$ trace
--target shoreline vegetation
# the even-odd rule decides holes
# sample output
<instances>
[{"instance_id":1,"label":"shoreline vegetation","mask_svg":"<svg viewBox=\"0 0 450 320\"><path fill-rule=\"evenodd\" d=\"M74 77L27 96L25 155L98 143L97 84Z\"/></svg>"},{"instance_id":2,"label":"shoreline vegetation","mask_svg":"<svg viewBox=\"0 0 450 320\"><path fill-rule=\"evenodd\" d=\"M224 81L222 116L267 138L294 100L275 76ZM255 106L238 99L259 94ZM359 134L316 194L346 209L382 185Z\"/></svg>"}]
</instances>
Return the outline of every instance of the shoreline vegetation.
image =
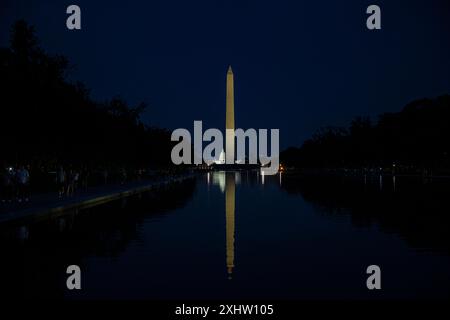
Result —
<instances>
[{"instance_id":1,"label":"shoreline vegetation","mask_svg":"<svg viewBox=\"0 0 450 320\"><path fill-rule=\"evenodd\" d=\"M169 130L146 125L140 119L148 106L143 102L134 107L130 106L119 96L104 102L99 102L92 99L89 90L80 82L70 82L67 78L72 67L65 57L57 55L53 56L46 53L38 44L34 29L24 21L17 21L13 26L11 32L10 48L0 48L0 84L3 88L0 121L0 143L2 147L2 156L0 160L3 167L10 165L20 165L47 166L55 168L59 165L82 167L109 167L120 170L124 168L136 169L144 167L159 168L171 168L170 153L172 146Z\"/></svg>"},{"instance_id":2,"label":"shoreline vegetation","mask_svg":"<svg viewBox=\"0 0 450 320\"><path fill-rule=\"evenodd\" d=\"M444 95L433 99L419 99L408 104L399 112L382 114L375 123L368 118L356 117L347 128L335 127L326 127L319 130L312 138L308 140L299 148L289 148L280 154L281 162L287 169L300 169L304 171L337 172L361 172L365 174L383 173L433 176L450 176L450 95Z\"/></svg>"},{"instance_id":3,"label":"shoreline vegetation","mask_svg":"<svg viewBox=\"0 0 450 320\"><path fill-rule=\"evenodd\" d=\"M131 107L119 96L104 102L98 102L91 98L89 90L80 82L70 82L68 77L72 67L64 56L47 54L40 46L33 27L21 19L11 27L10 48L0 48L0 84L2 91L0 114L0 188L1 204L29 202L34 196L48 192L54 192L56 201L60 196L70 197L79 190L83 190L88 187L127 182L163 176L175 176L185 171L185 167L176 167L171 164L170 154L172 144L168 130L147 125L141 121L141 116L147 108L145 102Z\"/></svg>"}]
</instances>

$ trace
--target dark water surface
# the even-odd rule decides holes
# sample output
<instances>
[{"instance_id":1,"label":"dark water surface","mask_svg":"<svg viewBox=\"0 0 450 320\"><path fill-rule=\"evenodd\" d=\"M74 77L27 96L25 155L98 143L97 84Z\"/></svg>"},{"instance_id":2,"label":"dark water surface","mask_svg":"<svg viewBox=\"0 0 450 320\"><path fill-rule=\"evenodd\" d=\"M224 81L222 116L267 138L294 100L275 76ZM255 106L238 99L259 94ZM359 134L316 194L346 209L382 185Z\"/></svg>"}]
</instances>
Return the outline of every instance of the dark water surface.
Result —
<instances>
[{"instance_id":1,"label":"dark water surface","mask_svg":"<svg viewBox=\"0 0 450 320\"><path fill-rule=\"evenodd\" d=\"M67 298L71 299L110 298L194 299L198 298L259 299L309 299L450 298L450 182L445 179L430 179L399 177L295 177L287 175L264 177L256 173L234 173L212 172L167 189L68 214L60 218L27 226L0 228L0 287L4 297ZM80 265L82 273L82 290L74 292L65 289L66 267L73 264ZM382 274L382 290L375 292L366 289L366 268L371 264L380 265Z\"/></svg>"}]
</instances>

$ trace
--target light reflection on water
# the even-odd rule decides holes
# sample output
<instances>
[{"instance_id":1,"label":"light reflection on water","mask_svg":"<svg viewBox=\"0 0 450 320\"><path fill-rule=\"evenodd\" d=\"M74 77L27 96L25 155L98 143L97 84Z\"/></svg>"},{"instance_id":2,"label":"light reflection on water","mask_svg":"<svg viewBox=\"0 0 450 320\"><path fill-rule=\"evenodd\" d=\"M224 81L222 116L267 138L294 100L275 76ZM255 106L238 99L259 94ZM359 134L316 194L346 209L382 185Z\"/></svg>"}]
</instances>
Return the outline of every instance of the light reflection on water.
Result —
<instances>
[{"instance_id":1,"label":"light reflection on water","mask_svg":"<svg viewBox=\"0 0 450 320\"><path fill-rule=\"evenodd\" d=\"M375 176L321 178L295 177L288 174L264 176L257 172L208 172L194 181L166 190L161 190L157 195L147 194L98 207L71 213L52 221L0 231L1 283L7 284L4 291L13 296L84 298L230 298L325 299L450 297L450 255L448 227L448 183L444 181L423 182L419 179ZM83 291L68 293L65 289L65 266L79 263L83 272ZM382 270L383 288L381 292L367 292L365 270L369 264L379 264Z\"/></svg>"}]
</instances>

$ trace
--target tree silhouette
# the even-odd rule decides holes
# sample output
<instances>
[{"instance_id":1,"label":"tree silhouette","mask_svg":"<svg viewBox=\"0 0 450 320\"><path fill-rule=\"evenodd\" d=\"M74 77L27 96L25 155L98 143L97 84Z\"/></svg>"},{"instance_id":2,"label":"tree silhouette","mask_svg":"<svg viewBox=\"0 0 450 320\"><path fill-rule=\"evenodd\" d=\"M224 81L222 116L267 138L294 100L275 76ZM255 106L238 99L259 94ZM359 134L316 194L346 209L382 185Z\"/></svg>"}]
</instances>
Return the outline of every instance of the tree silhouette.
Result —
<instances>
[{"instance_id":1,"label":"tree silhouette","mask_svg":"<svg viewBox=\"0 0 450 320\"><path fill-rule=\"evenodd\" d=\"M423 168L433 169L442 172L450 172L450 95L445 95L432 99L422 99L411 102L399 112L382 114L376 124L372 124L369 118L356 117L351 123L348 129L328 127L321 130L299 148L291 148L282 153L281 158L284 163L289 166L322 168L349 167L353 168L372 167L391 167L395 165L414 168L413 170L419 170Z\"/></svg>"},{"instance_id":2,"label":"tree silhouette","mask_svg":"<svg viewBox=\"0 0 450 320\"><path fill-rule=\"evenodd\" d=\"M47 54L40 46L33 27L22 20L12 26L10 48L1 48L0 53L0 84L3 89L0 113L0 142L2 146L1 159L5 162L12 163L36 161L93 164L91 165L105 164L125 166L170 166L170 151L172 144L168 130L149 127L142 123L140 117L148 105L141 103L132 109L121 97L115 97L106 102L100 103L91 99L89 90L80 82L70 83L66 78L70 71L69 62L64 56Z\"/></svg>"}]
</instances>

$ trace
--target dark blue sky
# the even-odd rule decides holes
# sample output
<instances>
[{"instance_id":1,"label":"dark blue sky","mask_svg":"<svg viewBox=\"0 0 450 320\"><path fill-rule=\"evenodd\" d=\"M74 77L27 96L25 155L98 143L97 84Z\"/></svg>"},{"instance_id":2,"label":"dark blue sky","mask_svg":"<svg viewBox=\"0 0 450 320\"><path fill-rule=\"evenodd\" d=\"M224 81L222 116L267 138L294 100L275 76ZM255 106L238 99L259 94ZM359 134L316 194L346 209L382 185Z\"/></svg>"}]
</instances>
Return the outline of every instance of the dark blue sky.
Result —
<instances>
[{"instance_id":1,"label":"dark blue sky","mask_svg":"<svg viewBox=\"0 0 450 320\"><path fill-rule=\"evenodd\" d=\"M227 65L231 64L235 73L237 127L280 128L282 147L300 144L322 125L346 125L356 115L376 115L383 112L399 110L413 99L450 93L450 0L342 1L244 1L170 1L48 1L0 0L0 46L7 46L10 26L16 19L23 18L35 26L42 45L48 52L65 54L75 67L72 78L84 82L91 89L93 98L103 100L119 94L132 104L145 100L150 106L144 118L147 123L169 128L184 127L191 128L194 120L203 120L205 126L223 128L225 120L225 80ZM379 4L382 10L382 30L373 32L366 29L366 7L371 4ZM66 6L77 3L82 9L82 31L66 30Z\"/></svg>"}]
</instances>

